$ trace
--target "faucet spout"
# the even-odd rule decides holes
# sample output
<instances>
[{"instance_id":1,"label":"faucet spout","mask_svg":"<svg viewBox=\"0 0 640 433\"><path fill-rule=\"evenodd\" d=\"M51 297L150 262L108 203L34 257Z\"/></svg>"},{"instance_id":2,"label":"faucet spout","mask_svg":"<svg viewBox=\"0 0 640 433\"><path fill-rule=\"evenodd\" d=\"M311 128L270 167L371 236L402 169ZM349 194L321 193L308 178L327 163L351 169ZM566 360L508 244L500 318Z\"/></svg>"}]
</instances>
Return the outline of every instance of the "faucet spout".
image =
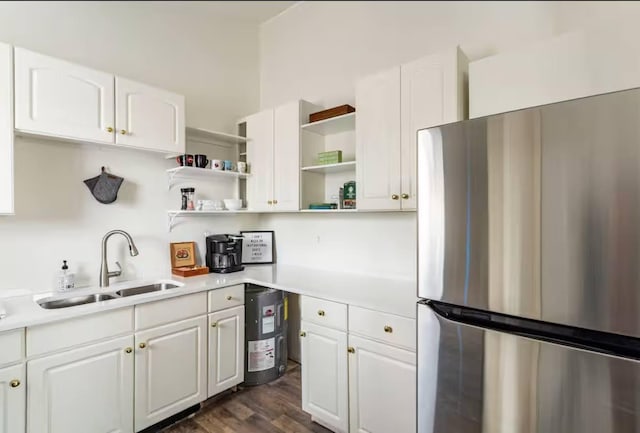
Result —
<instances>
[{"instance_id":1,"label":"faucet spout","mask_svg":"<svg viewBox=\"0 0 640 433\"><path fill-rule=\"evenodd\" d=\"M124 236L128 243L130 254L132 256L137 256L139 252L131 236L126 232L122 230L113 230L106 233L102 239L101 248L101 257L100 280L100 287L109 287L109 278L121 275L121 270L111 272L108 270L107 255L107 241L112 235L117 234Z\"/></svg>"}]
</instances>

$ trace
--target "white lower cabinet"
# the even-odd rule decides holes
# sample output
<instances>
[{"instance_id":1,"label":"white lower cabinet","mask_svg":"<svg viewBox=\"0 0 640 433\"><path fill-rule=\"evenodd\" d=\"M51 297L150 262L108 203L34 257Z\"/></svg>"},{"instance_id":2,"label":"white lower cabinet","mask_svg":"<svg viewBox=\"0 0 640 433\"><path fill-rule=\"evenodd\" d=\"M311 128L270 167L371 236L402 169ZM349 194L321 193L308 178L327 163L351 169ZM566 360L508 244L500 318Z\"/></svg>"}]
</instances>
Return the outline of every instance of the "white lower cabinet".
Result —
<instances>
[{"instance_id":1,"label":"white lower cabinet","mask_svg":"<svg viewBox=\"0 0 640 433\"><path fill-rule=\"evenodd\" d=\"M201 316L135 333L135 430L139 431L206 399L207 383L206 361L207 357L207 341L206 336L207 316Z\"/></svg>"},{"instance_id":2,"label":"white lower cabinet","mask_svg":"<svg viewBox=\"0 0 640 433\"><path fill-rule=\"evenodd\" d=\"M26 411L26 393L25 368L24 364L20 364L0 369L0 433L25 433Z\"/></svg>"},{"instance_id":3,"label":"white lower cabinet","mask_svg":"<svg viewBox=\"0 0 640 433\"><path fill-rule=\"evenodd\" d=\"M349 416L351 433L416 433L416 353L349 334Z\"/></svg>"},{"instance_id":4,"label":"white lower cabinet","mask_svg":"<svg viewBox=\"0 0 640 433\"><path fill-rule=\"evenodd\" d=\"M245 313L244 306L240 306L209 314L208 383L208 398L240 383L244 380L244 321Z\"/></svg>"},{"instance_id":5,"label":"white lower cabinet","mask_svg":"<svg viewBox=\"0 0 640 433\"><path fill-rule=\"evenodd\" d=\"M302 395L302 409L313 416L313 420L337 432L347 433L349 427L348 422L348 377L347 352L347 336L346 332L316 325L302 319L301 326Z\"/></svg>"},{"instance_id":6,"label":"white lower cabinet","mask_svg":"<svg viewBox=\"0 0 640 433\"><path fill-rule=\"evenodd\" d=\"M134 371L133 336L127 336L32 360L27 363L28 377L28 432L33 433L62 433L77 432L110 433L133 432L133 375ZM15 403L18 410L24 407L24 400L22 405ZM20 429L14 430L10 428L11 433Z\"/></svg>"}]
</instances>

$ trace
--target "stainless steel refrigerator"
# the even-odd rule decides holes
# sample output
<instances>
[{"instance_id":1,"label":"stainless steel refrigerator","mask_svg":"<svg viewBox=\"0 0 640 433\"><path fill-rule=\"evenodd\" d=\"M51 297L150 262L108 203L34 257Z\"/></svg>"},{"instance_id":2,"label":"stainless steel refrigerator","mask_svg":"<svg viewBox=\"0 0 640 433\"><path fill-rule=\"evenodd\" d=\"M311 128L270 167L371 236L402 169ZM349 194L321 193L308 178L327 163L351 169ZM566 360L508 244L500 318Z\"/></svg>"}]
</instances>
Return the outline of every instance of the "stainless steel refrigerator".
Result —
<instances>
[{"instance_id":1,"label":"stainless steel refrigerator","mask_svg":"<svg viewBox=\"0 0 640 433\"><path fill-rule=\"evenodd\" d=\"M418 333L418 433L640 433L640 90L629 90L460 122L418 132L418 260L419 276Z\"/></svg>"}]
</instances>

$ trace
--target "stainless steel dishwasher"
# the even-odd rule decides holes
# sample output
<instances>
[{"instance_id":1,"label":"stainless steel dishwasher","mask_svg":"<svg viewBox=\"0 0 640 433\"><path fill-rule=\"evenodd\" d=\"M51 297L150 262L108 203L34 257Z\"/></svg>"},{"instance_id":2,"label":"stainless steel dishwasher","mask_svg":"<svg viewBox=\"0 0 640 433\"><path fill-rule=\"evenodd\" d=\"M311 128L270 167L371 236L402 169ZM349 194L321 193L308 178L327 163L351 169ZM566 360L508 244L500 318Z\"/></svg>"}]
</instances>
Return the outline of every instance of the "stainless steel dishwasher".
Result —
<instances>
[{"instance_id":1,"label":"stainless steel dishwasher","mask_svg":"<svg viewBox=\"0 0 640 433\"><path fill-rule=\"evenodd\" d=\"M267 288L251 284L245 284L245 357L245 385L258 385L267 383L285 374L287 363L288 298L286 292L275 289Z\"/></svg>"}]
</instances>

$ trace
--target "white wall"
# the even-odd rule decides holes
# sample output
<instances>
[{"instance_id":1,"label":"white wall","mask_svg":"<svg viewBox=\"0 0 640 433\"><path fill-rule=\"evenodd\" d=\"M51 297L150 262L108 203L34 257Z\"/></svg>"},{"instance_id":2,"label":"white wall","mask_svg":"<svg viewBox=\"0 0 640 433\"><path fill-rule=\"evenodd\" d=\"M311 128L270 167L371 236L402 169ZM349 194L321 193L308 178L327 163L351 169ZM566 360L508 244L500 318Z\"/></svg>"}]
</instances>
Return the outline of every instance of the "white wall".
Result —
<instances>
[{"instance_id":1,"label":"white wall","mask_svg":"<svg viewBox=\"0 0 640 433\"><path fill-rule=\"evenodd\" d=\"M354 83L357 78L459 43L472 60L551 35L553 25L550 4L530 2L302 2L261 26L260 39L260 104L262 108L271 107L289 100L301 98L327 107L354 102ZM369 213L353 215L273 215L261 218L263 227L276 230L279 262L312 265L330 269L350 267L355 272L415 276L416 213Z\"/></svg>"},{"instance_id":2,"label":"white wall","mask_svg":"<svg viewBox=\"0 0 640 433\"><path fill-rule=\"evenodd\" d=\"M258 225L256 216L183 219L171 235L167 231L167 209L179 207L179 187L167 192L165 170L175 165L156 154L83 145L17 138L15 145L16 216L0 217L0 294L8 289L49 290L63 259L67 259L74 270L79 271L80 285L97 284L100 261L100 239L109 229L119 228L129 231L141 252L138 257L130 258L123 239L111 238L109 264L115 270L114 260L119 260L125 269L122 279L154 276L169 271L168 241L202 240L204 231L233 232L245 228L254 228ZM258 109L258 41L257 24L235 21L228 16L218 17L190 4L150 2L1 2L0 7L0 40L181 93L187 97L187 125L231 130L236 118ZM82 180L97 175L103 165L125 179L117 201L109 206L94 201ZM193 183L199 195L214 198L229 194L200 183Z\"/></svg>"}]
</instances>

